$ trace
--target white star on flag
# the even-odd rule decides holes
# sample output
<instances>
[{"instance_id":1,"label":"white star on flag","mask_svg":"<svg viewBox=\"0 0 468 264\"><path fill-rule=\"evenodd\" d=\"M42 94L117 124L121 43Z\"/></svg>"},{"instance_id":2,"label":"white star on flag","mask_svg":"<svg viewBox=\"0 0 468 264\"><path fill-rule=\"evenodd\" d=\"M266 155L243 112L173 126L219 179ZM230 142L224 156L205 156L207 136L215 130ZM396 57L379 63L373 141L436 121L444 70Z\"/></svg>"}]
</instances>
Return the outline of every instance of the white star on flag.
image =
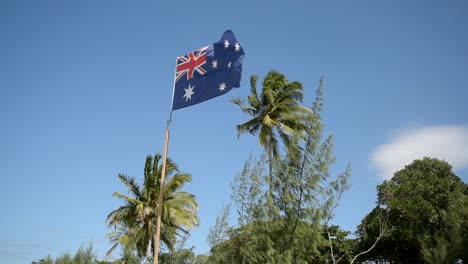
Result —
<instances>
[{"instance_id":1,"label":"white star on flag","mask_svg":"<svg viewBox=\"0 0 468 264\"><path fill-rule=\"evenodd\" d=\"M224 48L227 49L228 48L230 43L228 42L230 41L226 40L224 42Z\"/></svg>"},{"instance_id":2,"label":"white star on flag","mask_svg":"<svg viewBox=\"0 0 468 264\"><path fill-rule=\"evenodd\" d=\"M224 82L219 85L219 89L220 91L224 91L226 87L226 85Z\"/></svg>"},{"instance_id":3,"label":"white star on flag","mask_svg":"<svg viewBox=\"0 0 468 264\"><path fill-rule=\"evenodd\" d=\"M227 68L228 66L228 70L232 65L232 64L233 63L229 62Z\"/></svg>"},{"instance_id":4,"label":"white star on flag","mask_svg":"<svg viewBox=\"0 0 468 264\"><path fill-rule=\"evenodd\" d=\"M239 43L236 42L235 45L235 50L236 52L240 51L240 47Z\"/></svg>"},{"instance_id":5,"label":"white star on flag","mask_svg":"<svg viewBox=\"0 0 468 264\"><path fill-rule=\"evenodd\" d=\"M183 97L186 98L186 103L189 100L191 100L191 96L194 94L193 90L194 86L190 86L190 83L189 86L187 89L183 89L185 90L185 93Z\"/></svg>"},{"instance_id":6,"label":"white star on flag","mask_svg":"<svg viewBox=\"0 0 468 264\"><path fill-rule=\"evenodd\" d=\"M212 64L212 68L215 69L217 68L218 64L217 60L213 60Z\"/></svg>"}]
</instances>

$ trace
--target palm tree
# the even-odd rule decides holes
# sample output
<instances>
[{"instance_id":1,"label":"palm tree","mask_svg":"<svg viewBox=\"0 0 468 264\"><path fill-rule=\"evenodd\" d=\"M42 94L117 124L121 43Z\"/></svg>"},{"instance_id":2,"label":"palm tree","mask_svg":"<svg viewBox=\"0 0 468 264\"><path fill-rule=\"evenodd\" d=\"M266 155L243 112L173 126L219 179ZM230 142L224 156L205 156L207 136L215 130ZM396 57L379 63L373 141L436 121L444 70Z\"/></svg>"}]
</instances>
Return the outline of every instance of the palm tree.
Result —
<instances>
[{"instance_id":1,"label":"palm tree","mask_svg":"<svg viewBox=\"0 0 468 264\"><path fill-rule=\"evenodd\" d=\"M112 252L120 245L122 246L122 256L121 260L125 263L134 263L134 262L138 263L142 262L135 255L135 250L137 245L135 243L137 234L135 233L139 230L125 220L124 220L115 226L115 230L107 234L107 238L109 239L112 245L105 256L109 257Z\"/></svg>"},{"instance_id":2,"label":"palm tree","mask_svg":"<svg viewBox=\"0 0 468 264\"><path fill-rule=\"evenodd\" d=\"M237 126L238 136L244 133L248 133L259 136L259 144L265 148L269 158L269 191L271 195L272 171L273 158L279 157L279 147L278 136L287 145L292 137L298 137L304 139L307 132L307 127L305 121L308 116L312 113L311 109L299 105L303 99L303 88L301 83L297 81L289 82L283 74L275 71L271 71L264 77L262 91L259 95L257 89L257 84L258 76L252 75L250 80L251 86L247 105L241 98L235 98L230 101L239 106L243 112L248 114L253 118Z\"/></svg>"},{"instance_id":3,"label":"palm tree","mask_svg":"<svg viewBox=\"0 0 468 264\"><path fill-rule=\"evenodd\" d=\"M159 190L162 165L160 165L161 155L157 154L153 157L149 155L146 159L144 173L144 180L142 189L137 183L134 178L119 174L118 176L121 181L128 188L129 195L125 195L116 191L113 196L124 200L125 204L112 212L108 215L107 220L108 226L116 228L116 232L108 234L110 239L114 243L108 254L119 244L124 246L128 243L133 243L140 258L146 254L148 259L153 251L154 258L154 250L157 216L159 200ZM167 176L164 188L164 192L163 213L161 219L161 240L169 249L173 248L175 234L186 233L200 222L197 215L198 205L194 195L180 191L184 184L191 181L191 175L186 173L180 173L176 164L168 159L166 165L166 174Z\"/></svg>"}]
</instances>

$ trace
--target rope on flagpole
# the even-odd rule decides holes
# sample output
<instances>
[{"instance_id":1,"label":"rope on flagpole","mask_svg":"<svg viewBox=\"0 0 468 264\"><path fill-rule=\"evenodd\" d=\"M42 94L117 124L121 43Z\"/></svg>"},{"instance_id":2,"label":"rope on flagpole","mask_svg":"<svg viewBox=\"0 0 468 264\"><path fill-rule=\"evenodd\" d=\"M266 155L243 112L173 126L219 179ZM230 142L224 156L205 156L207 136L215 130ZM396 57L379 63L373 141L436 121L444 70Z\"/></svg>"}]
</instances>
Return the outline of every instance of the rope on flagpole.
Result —
<instances>
[{"instance_id":1,"label":"rope on flagpole","mask_svg":"<svg viewBox=\"0 0 468 264\"><path fill-rule=\"evenodd\" d=\"M159 198L158 208L157 221L156 231L153 238L154 242L154 249L153 264L158 264L159 249L160 241L161 221L163 210L164 183L165 181L166 167L168 148L170 132L170 128L172 120L173 105L175 90L176 74L176 70L174 75L173 92L171 105L171 109L167 123L165 135L165 139L163 157L161 175L160 185ZM176 68L177 66L177 57L176 59Z\"/></svg>"}]
</instances>

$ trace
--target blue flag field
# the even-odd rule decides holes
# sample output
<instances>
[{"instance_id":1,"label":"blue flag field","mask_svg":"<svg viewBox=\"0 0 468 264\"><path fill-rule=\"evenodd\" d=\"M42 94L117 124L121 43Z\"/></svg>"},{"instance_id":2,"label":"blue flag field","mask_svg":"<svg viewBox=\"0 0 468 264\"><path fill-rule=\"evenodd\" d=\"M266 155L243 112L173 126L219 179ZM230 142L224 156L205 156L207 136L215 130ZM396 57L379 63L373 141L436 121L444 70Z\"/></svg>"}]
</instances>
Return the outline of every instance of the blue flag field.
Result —
<instances>
[{"instance_id":1,"label":"blue flag field","mask_svg":"<svg viewBox=\"0 0 468 264\"><path fill-rule=\"evenodd\" d=\"M241 76L243 59L245 55L244 50L235 37L233 31L227 30L219 41L210 46L203 47L186 55L177 58L174 92L172 106L172 110L175 110L194 105L224 94L228 92L235 87L240 87Z\"/></svg>"}]
</instances>

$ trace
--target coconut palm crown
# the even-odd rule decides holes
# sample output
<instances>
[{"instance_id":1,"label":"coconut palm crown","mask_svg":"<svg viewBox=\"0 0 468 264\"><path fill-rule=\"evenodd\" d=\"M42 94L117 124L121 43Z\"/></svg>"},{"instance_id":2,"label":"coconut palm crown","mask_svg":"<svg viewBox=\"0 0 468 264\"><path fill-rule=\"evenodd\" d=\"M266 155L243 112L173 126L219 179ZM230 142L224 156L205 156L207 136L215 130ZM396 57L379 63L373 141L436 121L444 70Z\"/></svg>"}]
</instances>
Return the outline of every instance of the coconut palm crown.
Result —
<instances>
[{"instance_id":1,"label":"coconut palm crown","mask_svg":"<svg viewBox=\"0 0 468 264\"><path fill-rule=\"evenodd\" d=\"M154 243L159 202L159 191L162 165L160 165L161 157L160 153L153 156L148 156L145 163L143 187L140 187L135 178L120 174L118 176L122 183L127 187L128 195L125 195L117 191L112 195L123 200L125 204L114 210L109 214L106 221L109 227L115 227L116 231L109 233L108 236L113 245L107 254L109 254L116 248L118 244L129 247L133 245L140 257L144 255L150 255L151 251L154 252ZM197 213L198 208L198 204L194 195L181 191L184 184L191 181L191 175L186 173L180 173L178 167L172 160L168 159L166 166L166 178L164 187L162 223L161 226L161 240L169 249L173 248L176 234L187 234L189 230L198 225L199 221Z\"/></svg>"},{"instance_id":2,"label":"coconut palm crown","mask_svg":"<svg viewBox=\"0 0 468 264\"><path fill-rule=\"evenodd\" d=\"M307 126L305 120L313 111L309 108L300 106L299 103L302 103L303 97L303 87L301 83L297 81L289 82L283 74L275 71L270 71L265 77L262 84L263 86L260 95L257 90L257 84L258 76L252 75L250 81L251 86L250 90L250 94L247 99L247 103L243 100L239 98L232 99L231 102L239 106L242 112L249 114L252 118L244 123L237 125L238 136L245 133L249 133L254 135L258 135L260 145L265 148L270 160L269 165L270 183L272 175L272 159L279 156L279 142L278 137L287 145L294 136L305 140L307 132Z\"/></svg>"}]
</instances>

